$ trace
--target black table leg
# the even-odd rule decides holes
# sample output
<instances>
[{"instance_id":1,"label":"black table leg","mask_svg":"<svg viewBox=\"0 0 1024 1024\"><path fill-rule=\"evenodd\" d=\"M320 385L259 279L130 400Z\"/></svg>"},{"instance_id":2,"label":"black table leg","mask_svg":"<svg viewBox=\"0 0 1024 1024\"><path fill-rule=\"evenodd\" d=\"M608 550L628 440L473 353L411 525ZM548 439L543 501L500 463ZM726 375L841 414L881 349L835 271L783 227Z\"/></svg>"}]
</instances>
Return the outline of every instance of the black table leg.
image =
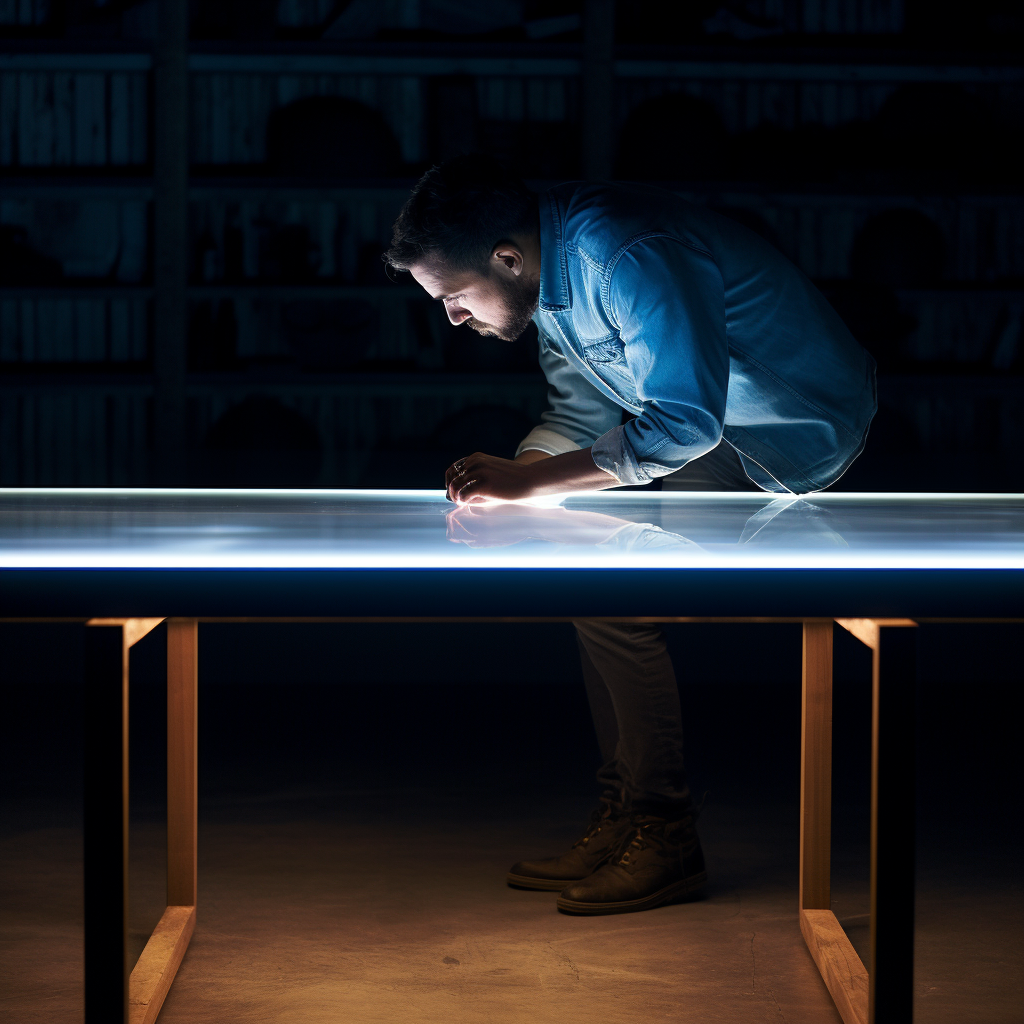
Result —
<instances>
[{"instance_id":1,"label":"black table leg","mask_svg":"<svg viewBox=\"0 0 1024 1024\"><path fill-rule=\"evenodd\" d=\"M89 625L85 630L84 899L85 923L85 1024L122 1024L127 1021L128 977L126 958L128 861L128 717L127 650L121 625Z\"/></svg>"},{"instance_id":2,"label":"black table leg","mask_svg":"<svg viewBox=\"0 0 1024 1024\"><path fill-rule=\"evenodd\" d=\"M915 911L915 748L916 628L882 623L878 627L878 638L873 657L871 869L871 906L869 1016L870 1024L910 1024L913 1014L914 927Z\"/></svg>"}]
</instances>

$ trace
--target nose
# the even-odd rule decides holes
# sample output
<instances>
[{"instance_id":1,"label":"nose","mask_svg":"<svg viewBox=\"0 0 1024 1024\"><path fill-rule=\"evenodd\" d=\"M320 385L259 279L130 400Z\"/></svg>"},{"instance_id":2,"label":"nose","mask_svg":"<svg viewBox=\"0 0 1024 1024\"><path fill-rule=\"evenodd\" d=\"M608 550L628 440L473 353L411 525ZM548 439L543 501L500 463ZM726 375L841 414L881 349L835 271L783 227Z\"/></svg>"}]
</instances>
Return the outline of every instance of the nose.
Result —
<instances>
[{"instance_id":1,"label":"nose","mask_svg":"<svg viewBox=\"0 0 1024 1024\"><path fill-rule=\"evenodd\" d=\"M456 327L473 315L470 311L456 304L451 304L445 303L446 312L451 323Z\"/></svg>"}]
</instances>

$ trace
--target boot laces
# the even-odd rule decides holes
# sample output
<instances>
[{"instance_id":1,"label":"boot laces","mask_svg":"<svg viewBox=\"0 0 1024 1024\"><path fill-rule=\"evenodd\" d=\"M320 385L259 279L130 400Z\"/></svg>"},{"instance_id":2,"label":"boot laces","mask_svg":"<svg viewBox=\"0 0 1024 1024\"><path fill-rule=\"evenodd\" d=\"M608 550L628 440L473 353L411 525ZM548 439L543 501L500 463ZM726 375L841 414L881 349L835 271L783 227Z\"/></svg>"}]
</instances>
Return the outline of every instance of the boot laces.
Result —
<instances>
[{"instance_id":1,"label":"boot laces","mask_svg":"<svg viewBox=\"0 0 1024 1024\"><path fill-rule=\"evenodd\" d=\"M612 815L601 813L595 811L586 833L574 844L574 848L583 848L602 830L606 823L612 820Z\"/></svg>"},{"instance_id":2,"label":"boot laces","mask_svg":"<svg viewBox=\"0 0 1024 1024\"><path fill-rule=\"evenodd\" d=\"M646 825L637 826L636 831L622 852L617 863L621 865L628 866L631 860L631 855L635 855L640 853L651 846L650 837L645 831L651 825L645 824Z\"/></svg>"}]
</instances>

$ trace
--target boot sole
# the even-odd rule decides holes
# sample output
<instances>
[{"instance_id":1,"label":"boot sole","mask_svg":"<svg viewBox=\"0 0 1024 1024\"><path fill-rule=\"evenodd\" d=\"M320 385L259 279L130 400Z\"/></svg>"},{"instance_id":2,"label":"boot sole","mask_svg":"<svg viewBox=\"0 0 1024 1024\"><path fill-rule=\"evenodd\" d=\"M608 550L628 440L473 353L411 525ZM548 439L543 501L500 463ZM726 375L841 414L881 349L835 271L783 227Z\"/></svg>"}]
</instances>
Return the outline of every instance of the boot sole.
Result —
<instances>
[{"instance_id":1,"label":"boot sole","mask_svg":"<svg viewBox=\"0 0 1024 1024\"><path fill-rule=\"evenodd\" d=\"M559 892L578 879L549 879L525 876L509 873L507 877L507 884L512 887L522 889L538 891L550 891Z\"/></svg>"},{"instance_id":2,"label":"boot sole","mask_svg":"<svg viewBox=\"0 0 1024 1024\"><path fill-rule=\"evenodd\" d=\"M575 901L561 897L557 901L557 909L563 912L578 915L600 915L641 911L656 908L678 900L704 887L707 882L707 872L702 872L666 887L646 897L640 899L614 902L596 903Z\"/></svg>"}]
</instances>

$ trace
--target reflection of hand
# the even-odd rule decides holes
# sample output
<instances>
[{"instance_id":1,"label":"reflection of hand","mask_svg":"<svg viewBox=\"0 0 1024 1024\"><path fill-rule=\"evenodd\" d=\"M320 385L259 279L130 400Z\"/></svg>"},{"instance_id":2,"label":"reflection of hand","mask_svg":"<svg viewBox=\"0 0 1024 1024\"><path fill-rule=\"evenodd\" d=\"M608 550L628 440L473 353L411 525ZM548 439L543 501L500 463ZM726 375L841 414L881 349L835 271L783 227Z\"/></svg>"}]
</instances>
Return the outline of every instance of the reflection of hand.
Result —
<instances>
[{"instance_id":1,"label":"reflection of hand","mask_svg":"<svg viewBox=\"0 0 1024 1024\"><path fill-rule=\"evenodd\" d=\"M480 506L462 505L447 514L447 539L453 543L461 543L475 548L508 546L530 538L529 522L524 520L522 513L527 510L526 506L508 505ZM507 509L518 515L516 519L502 515Z\"/></svg>"},{"instance_id":2,"label":"reflection of hand","mask_svg":"<svg viewBox=\"0 0 1024 1024\"><path fill-rule=\"evenodd\" d=\"M596 545L607 539L629 522L599 513L566 510L562 508L548 509L519 504L489 505L466 504L447 514L448 538L452 543L463 543L473 547L488 547L507 546L527 540L539 540L557 543Z\"/></svg>"}]
</instances>

